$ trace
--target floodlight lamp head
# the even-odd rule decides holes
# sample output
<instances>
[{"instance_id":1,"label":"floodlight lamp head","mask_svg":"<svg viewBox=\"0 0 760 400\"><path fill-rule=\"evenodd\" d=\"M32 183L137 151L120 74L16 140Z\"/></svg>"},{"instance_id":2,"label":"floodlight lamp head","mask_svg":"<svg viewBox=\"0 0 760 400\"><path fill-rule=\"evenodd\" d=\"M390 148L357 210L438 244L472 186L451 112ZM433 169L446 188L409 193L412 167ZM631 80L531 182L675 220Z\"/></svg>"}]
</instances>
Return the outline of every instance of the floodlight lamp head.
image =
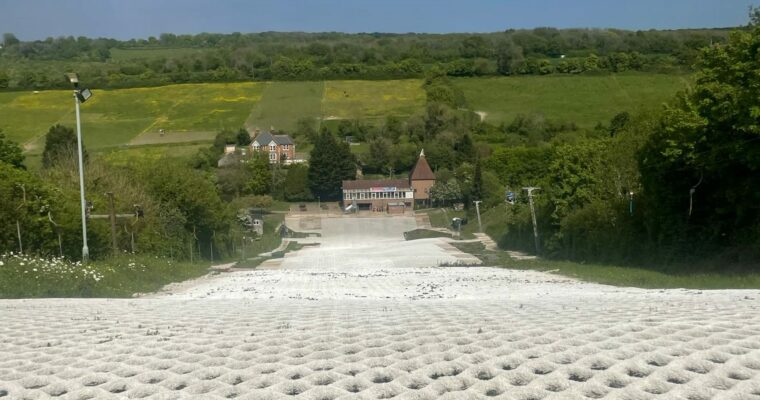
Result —
<instances>
[{"instance_id":1,"label":"floodlight lamp head","mask_svg":"<svg viewBox=\"0 0 760 400\"><path fill-rule=\"evenodd\" d=\"M90 98L92 97L92 92L88 89L84 88L86 89L77 90L76 95L80 103L84 103L85 102Z\"/></svg>"},{"instance_id":2,"label":"floodlight lamp head","mask_svg":"<svg viewBox=\"0 0 760 400\"><path fill-rule=\"evenodd\" d=\"M74 85L75 89L79 84L79 80L78 75L79 74L71 72L73 73L66 73L65 75L69 81L70 82Z\"/></svg>"}]
</instances>

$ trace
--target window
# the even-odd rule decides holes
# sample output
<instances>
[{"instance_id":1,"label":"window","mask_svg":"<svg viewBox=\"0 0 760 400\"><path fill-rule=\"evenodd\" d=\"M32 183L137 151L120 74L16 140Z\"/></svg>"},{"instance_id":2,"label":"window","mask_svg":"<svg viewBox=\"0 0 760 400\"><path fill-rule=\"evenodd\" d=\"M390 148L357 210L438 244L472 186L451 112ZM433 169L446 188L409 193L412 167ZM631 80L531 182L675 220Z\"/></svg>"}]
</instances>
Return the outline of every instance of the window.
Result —
<instances>
[{"instance_id":1,"label":"window","mask_svg":"<svg viewBox=\"0 0 760 400\"><path fill-rule=\"evenodd\" d=\"M269 157L270 161L276 161L277 159L277 153L272 152L272 153L269 154Z\"/></svg>"},{"instance_id":2,"label":"window","mask_svg":"<svg viewBox=\"0 0 760 400\"><path fill-rule=\"evenodd\" d=\"M289 145L285 144L286 145L282 145L283 150L287 151L289 149Z\"/></svg>"},{"instance_id":3,"label":"window","mask_svg":"<svg viewBox=\"0 0 760 400\"><path fill-rule=\"evenodd\" d=\"M270 144L269 148L270 150L270 152L272 152L276 151L276 145L274 144Z\"/></svg>"},{"instance_id":4,"label":"window","mask_svg":"<svg viewBox=\"0 0 760 400\"><path fill-rule=\"evenodd\" d=\"M260 150L260 146L256 143L253 145L253 149L256 151L259 151Z\"/></svg>"}]
</instances>

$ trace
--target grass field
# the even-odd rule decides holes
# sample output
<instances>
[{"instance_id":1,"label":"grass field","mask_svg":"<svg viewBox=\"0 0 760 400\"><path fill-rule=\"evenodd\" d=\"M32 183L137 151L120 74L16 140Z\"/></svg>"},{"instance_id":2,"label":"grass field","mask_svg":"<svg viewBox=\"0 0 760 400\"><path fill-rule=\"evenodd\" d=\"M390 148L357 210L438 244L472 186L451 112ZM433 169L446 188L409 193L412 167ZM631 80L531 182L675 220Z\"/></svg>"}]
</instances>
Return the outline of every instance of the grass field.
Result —
<instances>
[{"instance_id":1,"label":"grass field","mask_svg":"<svg viewBox=\"0 0 760 400\"><path fill-rule=\"evenodd\" d=\"M85 144L90 149L118 146L129 143L134 140L139 144L163 143L169 141L186 141L208 140L221 128L237 128L241 126L253 106L261 97L262 85L254 83L238 83L234 84L194 84L114 90L98 90L92 98L82 106L82 122ZM41 93L26 92L0 93L0 127L14 140L25 144L26 149L33 153L41 151L44 135L50 126L56 123L74 126L75 122L71 91L46 91ZM159 128L167 131L166 137L157 136ZM175 138L184 132L192 132L185 138ZM148 138L138 138L142 133L148 134ZM198 131L207 133L199 138Z\"/></svg>"},{"instance_id":2,"label":"grass field","mask_svg":"<svg viewBox=\"0 0 760 400\"><path fill-rule=\"evenodd\" d=\"M374 81L326 81L323 98L322 112L323 118L355 119L383 119L388 115L403 116L409 116L425 107L426 96L420 80L413 80Z\"/></svg>"},{"instance_id":3,"label":"grass field","mask_svg":"<svg viewBox=\"0 0 760 400\"><path fill-rule=\"evenodd\" d=\"M215 133L224 128L236 129L244 125L250 128L292 130L300 117L309 117L334 125L339 119L356 118L379 123L387 115L407 116L424 109L425 98L421 80L393 80L387 81L270 82L263 83L189 84L115 90L96 90L93 98L82 106L82 121L86 147L93 151L126 145L164 145L172 143L192 143L212 140ZM464 91L471 109L488 113L485 120L496 123L510 121L518 114L540 113L553 120L573 121L582 126L590 127L601 121L606 122L618 112L655 109L688 84L689 76L630 73L604 76L535 76L488 78L463 78L454 80ZM0 93L0 126L12 140L22 143L30 154L38 154L42 148L42 138L50 126L56 123L74 126L73 102L70 91L57 91ZM159 135L159 129L165 129L166 135Z\"/></svg>"},{"instance_id":4,"label":"grass field","mask_svg":"<svg viewBox=\"0 0 760 400\"><path fill-rule=\"evenodd\" d=\"M0 127L10 139L20 143L26 143L31 139L45 133L55 123L73 119L74 111L74 105L71 91L45 91L35 94L31 92L8 92L0 93Z\"/></svg>"},{"instance_id":5,"label":"grass field","mask_svg":"<svg viewBox=\"0 0 760 400\"><path fill-rule=\"evenodd\" d=\"M268 130L272 127L279 130L291 130L295 128L298 119L304 117L321 118L321 102L324 84L323 82L269 82L265 84L261 101L257 103L246 120L246 127Z\"/></svg>"},{"instance_id":6,"label":"grass field","mask_svg":"<svg viewBox=\"0 0 760 400\"><path fill-rule=\"evenodd\" d=\"M201 144L177 144L161 145L139 146L134 146L109 150L102 152L102 157L111 164L116 165L129 165L134 163L151 162L166 158L186 158L195 155L200 149L209 147L207 143Z\"/></svg>"},{"instance_id":7,"label":"grass field","mask_svg":"<svg viewBox=\"0 0 760 400\"><path fill-rule=\"evenodd\" d=\"M487 112L486 121L493 123L511 122L517 114L541 114L550 120L571 121L583 127L592 127L599 122L607 123L616 114L622 111L636 112L657 109L677 92L688 85L690 77L685 75L676 75L632 73L597 76L571 76L563 75L475 78L463 78L455 80L455 84L463 90L469 106L472 110Z\"/></svg>"}]
</instances>

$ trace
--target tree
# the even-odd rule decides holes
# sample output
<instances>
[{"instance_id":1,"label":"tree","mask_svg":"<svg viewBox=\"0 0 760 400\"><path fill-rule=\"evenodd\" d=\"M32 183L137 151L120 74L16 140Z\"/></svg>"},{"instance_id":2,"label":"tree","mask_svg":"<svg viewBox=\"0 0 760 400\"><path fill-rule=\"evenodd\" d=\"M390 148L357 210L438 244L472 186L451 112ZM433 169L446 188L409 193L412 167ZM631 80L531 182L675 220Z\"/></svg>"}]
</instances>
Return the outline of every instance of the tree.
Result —
<instances>
[{"instance_id":1,"label":"tree","mask_svg":"<svg viewBox=\"0 0 760 400\"><path fill-rule=\"evenodd\" d=\"M457 141L454 145L454 149L456 150L457 154L458 163L460 164L466 162L471 163L475 155L475 149L471 138L469 134L464 134L461 139Z\"/></svg>"},{"instance_id":2,"label":"tree","mask_svg":"<svg viewBox=\"0 0 760 400\"><path fill-rule=\"evenodd\" d=\"M391 159L391 144L389 140L383 137L379 137L369 141L369 151L366 162L367 167L376 172L381 172L392 164Z\"/></svg>"},{"instance_id":3,"label":"tree","mask_svg":"<svg viewBox=\"0 0 760 400\"><path fill-rule=\"evenodd\" d=\"M71 213L63 214L64 195L63 190L54 188L44 182L35 174L22 170L4 162L0 162L0 221L4 221L0 226L0 252L15 251L19 250L16 221L21 229L22 245L25 252L30 253L47 253L51 252L58 253L57 241L52 226L47 218L47 210L52 211L58 221L72 221L75 217ZM77 230L71 229L67 232L74 236Z\"/></svg>"},{"instance_id":4,"label":"tree","mask_svg":"<svg viewBox=\"0 0 760 400\"><path fill-rule=\"evenodd\" d=\"M236 144L239 146L247 146L251 144L252 140L250 135L246 129L244 128L240 128L237 133L236 138Z\"/></svg>"},{"instance_id":5,"label":"tree","mask_svg":"<svg viewBox=\"0 0 760 400\"><path fill-rule=\"evenodd\" d=\"M25 166L23 165L24 157L21 147L16 143L6 138L5 135L0 128L0 162L4 162L11 165L16 168L25 169Z\"/></svg>"},{"instance_id":6,"label":"tree","mask_svg":"<svg viewBox=\"0 0 760 400\"><path fill-rule=\"evenodd\" d=\"M226 145L237 144L238 140L238 132L228 129L224 129L215 136L213 146L218 154L222 154L224 151Z\"/></svg>"},{"instance_id":7,"label":"tree","mask_svg":"<svg viewBox=\"0 0 760 400\"><path fill-rule=\"evenodd\" d=\"M674 104L667 108L659 124L640 153L640 166L644 190L657 207L653 212L653 232L662 240L681 241L704 250L704 244L731 246L754 243L756 249L760 250L760 233L756 230L760 223L760 191L757 187L757 177L760 172L760 97L756 94L760 83L760 76L757 72L757 59L760 46L760 29L758 13L755 8L750 29L733 32L726 45L715 45L705 49L700 59L696 83L692 91L679 96Z\"/></svg>"},{"instance_id":8,"label":"tree","mask_svg":"<svg viewBox=\"0 0 760 400\"><path fill-rule=\"evenodd\" d=\"M229 228L233 218L233 214L219 196L216 188L209 174L202 171L194 170L180 163L168 160L163 160L159 162L135 166L140 182L145 185L147 191L165 210L176 210L176 219L180 220L183 224L185 231L192 232L197 236L203 252L207 252L209 248L208 244L213 240L214 236L222 237Z\"/></svg>"},{"instance_id":9,"label":"tree","mask_svg":"<svg viewBox=\"0 0 760 400\"><path fill-rule=\"evenodd\" d=\"M480 160L479 158L476 160L471 193L471 198L479 200L483 200L484 196L482 169Z\"/></svg>"},{"instance_id":10,"label":"tree","mask_svg":"<svg viewBox=\"0 0 760 400\"><path fill-rule=\"evenodd\" d=\"M318 133L315 127L318 123L314 117L302 117L297 120L296 127L294 133L296 138L304 138L312 143L317 139Z\"/></svg>"},{"instance_id":11,"label":"tree","mask_svg":"<svg viewBox=\"0 0 760 400\"><path fill-rule=\"evenodd\" d=\"M7 89L9 86L9 82L10 80L8 75L6 71L2 70L0 70L0 89Z\"/></svg>"},{"instance_id":12,"label":"tree","mask_svg":"<svg viewBox=\"0 0 760 400\"><path fill-rule=\"evenodd\" d=\"M454 202L461 200L463 196L461 187L460 186L456 179L451 179L446 182L438 181L430 188L430 195L432 202L445 206Z\"/></svg>"},{"instance_id":13,"label":"tree","mask_svg":"<svg viewBox=\"0 0 760 400\"><path fill-rule=\"evenodd\" d=\"M425 132L427 138L433 138L440 132L441 132L446 125L447 121L447 107L442 104L436 103L429 103L426 108L426 112L424 120Z\"/></svg>"},{"instance_id":14,"label":"tree","mask_svg":"<svg viewBox=\"0 0 760 400\"><path fill-rule=\"evenodd\" d=\"M45 137L45 145L42 157L42 162L43 168L49 168L56 164L62 157L73 157L77 152L77 137L73 130L74 129L58 124L50 128ZM87 162L88 156L86 150L83 145L83 161Z\"/></svg>"},{"instance_id":15,"label":"tree","mask_svg":"<svg viewBox=\"0 0 760 400\"><path fill-rule=\"evenodd\" d=\"M504 75L512 75L518 73L524 62L523 49L515 44L511 39L501 41L497 48L497 71Z\"/></svg>"},{"instance_id":16,"label":"tree","mask_svg":"<svg viewBox=\"0 0 760 400\"><path fill-rule=\"evenodd\" d=\"M305 166L300 164L296 164L289 167L287 173L284 184L284 196L286 201L310 201L314 199L314 197L309 187L308 174L308 168Z\"/></svg>"},{"instance_id":17,"label":"tree","mask_svg":"<svg viewBox=\"0 0 760 400\"><path fill-rule=\"evenodd\" d=\"M337 142L331 133L323 131L319 136L310 155L310 165L308 173L309 182L312 193L324 200L340 200L342 192L342 181L356 179L356 168L355 157L351 153L348 144L341 142Z\"/></svg>"},{"instance_id":18,"label":"tree","mask_svg":"<svg viewBox=\"0 0 760 400\"><path fill-rule=\"evenodd\" d=\"M4 33L3 36L3 46L6 47L10 47L19 44L20 42L13 33Z\"/></svg>"},{"instance_id":19,"label":"tree","mask_svg":"<svg viewBox=\"0 0 760 400\"><path fill-rule=\"evenodd\" d=\"M467 58L488 57L490 52L490 47L483 37L474 35L468 37L463 40L460 49L460 53L463 57Z\"/></svg>"},{"instance_id":20,"label":"tree","mask_svg":"<svg viewBox=\"0 0 760 400\"><path fill-rule=\"evenodd\" d=\"M631 118L629 112L622 112L615 115L610 122L609 132L611 137L615 137L621 130L623 130L630 121Z\"/></svg>"},{"instance_id":21,"label":"tree","mask_svg":"<svg viewBox=\"0 0 760 400\"><path fill-rule=\"evenodd\" d=\"M270 193L272 182L272 173L269 161L264 152L256 152L250 159L246 161L245 166L247 174L245 189L247 194L262 195Z\"/></svg>"}]
</instances>

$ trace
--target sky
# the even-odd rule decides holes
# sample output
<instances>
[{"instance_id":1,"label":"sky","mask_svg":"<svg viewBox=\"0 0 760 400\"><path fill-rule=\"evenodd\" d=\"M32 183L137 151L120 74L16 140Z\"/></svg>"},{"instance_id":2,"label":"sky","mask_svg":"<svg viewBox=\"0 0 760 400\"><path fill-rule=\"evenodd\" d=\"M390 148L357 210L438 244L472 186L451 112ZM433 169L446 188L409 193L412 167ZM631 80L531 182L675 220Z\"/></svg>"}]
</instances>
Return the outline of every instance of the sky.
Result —
<instances>
[{"instance_id":1,"label":"sky","mask_svg":"<svg viewBox=\"0 0 760 400\"><path fill-rule=\"evenodd\" d=\"M557 27L621 28L634 30L727 27L747 24L749 5L760 6L760 0L461 0L170 0L0 0L0 33L12 32L21 40L34 40L60 36L106 37L120 39L145 38L166 33L179 34L282 31L326 32L390 32L395 33L416 32L435 33L458 32L494 32L512 28Z\"/></svg>"}]
</instances>

